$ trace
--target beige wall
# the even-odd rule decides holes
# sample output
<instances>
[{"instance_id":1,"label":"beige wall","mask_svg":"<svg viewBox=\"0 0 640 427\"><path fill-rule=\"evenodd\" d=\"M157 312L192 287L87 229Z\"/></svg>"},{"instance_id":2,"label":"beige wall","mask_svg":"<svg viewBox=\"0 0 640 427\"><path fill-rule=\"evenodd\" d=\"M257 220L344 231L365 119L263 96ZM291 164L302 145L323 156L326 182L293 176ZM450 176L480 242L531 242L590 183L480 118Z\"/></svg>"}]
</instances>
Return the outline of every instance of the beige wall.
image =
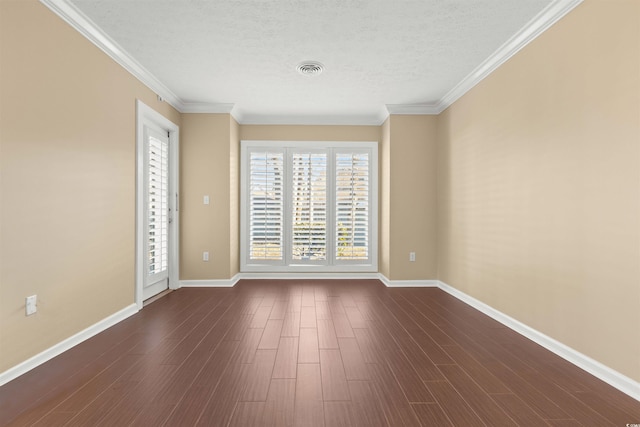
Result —
<instances>
[{"instance_id":1,"label":"beige wall","mask_svg":"<svg viewBox=\"0 0 640 427\"><path fill-rule=\"evenodd\" d=\"M236 120L230 116L230 138L229 143L230 179L229 184L230 206L230 223L229 227L230 253L230 265L229 278L240 272L240 139L239 137L240 127Z\"/></svg>"},{"instance_id":2,"label":"beige wall","mask_svg":"<svg viewBox=\"0 0 640 427\"><path fill-rule=\"evenodd\" d=\"M379 141L379 271L391 280L421 280L437 278L436 246L436 116L393 115L380 126L277 126L241 125L240 130L241 140L269 140L332 141ZM409 251L416 252L416 262L409 262Z\"/></svg>"},{"instance_id":3,"label":"beige wall","mask_svg":"<svg viewBox=\"0 0 640 427\"><path fill-rule=\"evenodd\" d=\"M181 116L167 104L158 102L151 91L36 0L0 1L0 373L135 302L134 301L135 221L135 137L136 97L178 124ZM25 296L38 294L38 314L28 317L24 313Z\"/></svg>"},{"instance_id":4,"label":"beige wall","mask_svg":"<svg viewBox=\"0 0 640 427\"><path fill-rule=\"evenodd\" d=\"M233 267L238 264L237 249L232 256L233 247L237 248L237 238L232 240L232 235L237 233L238 217L232 217L232 212L237 210L237 166L232 169L232 163L238 163L238 149L233 147L232 140L237 141L237 125L230 114L183 114L181 134L180 177L181 196L180 279L185 280L220 280L229 279L238 271ZM210 204L205 206L202 199L206 195L210 196ZM203 251L209 252L209 262L203 261Z\"/></svg>"},{"instance_id":5,"label":"beige wall","mask_svg":"<svg viewBox=\"0 0 640 427\"><path fill-rule=\"evenodd\" d=\"M640 296L640 86L639 31L640 3L635 0L587 0L438 117L392 116L381 126L270 126L240 125L228 114L180 114L165 103L157 102L154 94L36 0L0 1L0 373L134 302L135 175L135 101L137 97L181 127L181 280L229 279L239 271L239 140L323 140L380 141L380 271L391 280L421 280L438 278L632 378L640 381L640 322L636 314ZM39 295L38 315L24 317L24 297ZM408 252L416 251L417 263L408 263ZM203 250L210 251L211 261L202 262ZM201 202L206 193L212 198L209 207Z\"/></svg>"},{"instance_id":6,"label":"beige wall","mask_svg":"<svg viewBox=\"0 0 640 427\"><path fill-rule=\"evenodd\" d=\"M316 126L294 125L240 125L228 114L183 114L181 133L181 249L180 274L182 280L223 280L232 278L239 270L239 222L240 140L319 141L380 141L380 126ZM206 193L211 197L211 205L203 206L202 199ZM202 262L202 254L205 250L210 252L210 262Z\"/></svg>"},{"instance_id":7,"label":"beige wall","mask_svg":"<svg viewBox=\"0 0 640 427\"><path fill-rule=\"evenodd\" d=\"M391 208L390 185L390 145L391 141L390 124L390 120L388 117L381 127L381 134L379 150L379 191L380 195L379 200L379 264L378 268L380 273L389 279L390 275L390 220Z\"/></svg>"},{"instance_id":8,"label":"beige wall","mask_svg":"<svg viewBox=\"0 0 640 427\"><path fill-rule=\"evenodd\" d=\"M391 280L420 280L436 278L436 166L436 118L432 116L393 116L382 126L238 125L235 121L229 126L228 115L196 114L184 114L183 119L181 165L182 210L181 223L181 278L202 280L213 279L229 279L239 271L239 185L238 140L355 141L380 141L380 271ZM202 197L208 191L218 195L211 200L214 208L202 205ZM202 251L215 248L209 263L202 261ZM408 262L409 251L417 252L417 262ZM229 240L220 236L229 230ZM228 157L230 161L228 167L222 164ZM225 256L216 255L223 252Z\"/></svg>"},{"instance_id":9,"label":"beige wall","mask_svg":"<svg viewBox=\"0 0 640 427\"><path fill-rule=\"evenodd\" d=\"M439 116L439 277L443 281L635 380L640 380L640 196L640 2L633 0L600 1L587 0Z\"/></svg>"},{"instance_id":10,"label":"beige wall","mask_svg":"<svg viewBox=\"0 0 640 427\"><path fill-rule=\"evenodd\" d=\"M388 221L386 234L388 239L388 273L386 277L392 280L437 280L437 245L436 210L437 168L436 143L437 117L422 115L391 115L389 119L388 171L386 179L388 179L388 194L383 195L389 199L381 206L388 209ZM416 262L409 262L409 252L416 252ZM383 147L384 153L388 149Z\"/></svg>"}]
</instances>

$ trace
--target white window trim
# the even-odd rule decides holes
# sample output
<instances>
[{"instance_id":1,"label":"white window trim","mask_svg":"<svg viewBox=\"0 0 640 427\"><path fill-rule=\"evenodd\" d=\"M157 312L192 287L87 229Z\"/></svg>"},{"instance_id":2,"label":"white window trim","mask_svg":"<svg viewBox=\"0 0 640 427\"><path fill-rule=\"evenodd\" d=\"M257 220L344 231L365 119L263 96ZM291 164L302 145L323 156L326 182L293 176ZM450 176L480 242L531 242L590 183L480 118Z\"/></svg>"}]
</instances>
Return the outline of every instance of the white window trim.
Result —
<instances>
[{"instance_id":1,"label":"white window trim","mask_svg":"<svg viewBox=\"0 0 640 427\"><path fill-rule=\"evenodd\" d=\"M241 140L241 177L240 188L241 192L240 235L240 272L257 272L322 273L345 273L378 272L378 142L342 141L267 141ZM290 233L285 232L284 241L285 253L281 263L260 264L249 260L248 218L249 212L249 181L247 171L247 166L249 150L254 148L291 149L344 149L356 151L368 151L370 155L369 165L370 169L369 232L370 243L369 250L369 263L335 260L332 265L295 264L290 262L288 251L292 244ZM335 244L334 227L334 209L333 204L335 199L333 185L329 185L327 189L327 198L332 203L328 206L327 231L327 248ZM285 231L290 225L290 216L291 200L285 200ZM289 158L285 154L285 171L291 171ZM328 161L330 172L334 171L333 158ZM285 178L285 187L291 186L290 180Z\"/></svg>"}]
</instances>

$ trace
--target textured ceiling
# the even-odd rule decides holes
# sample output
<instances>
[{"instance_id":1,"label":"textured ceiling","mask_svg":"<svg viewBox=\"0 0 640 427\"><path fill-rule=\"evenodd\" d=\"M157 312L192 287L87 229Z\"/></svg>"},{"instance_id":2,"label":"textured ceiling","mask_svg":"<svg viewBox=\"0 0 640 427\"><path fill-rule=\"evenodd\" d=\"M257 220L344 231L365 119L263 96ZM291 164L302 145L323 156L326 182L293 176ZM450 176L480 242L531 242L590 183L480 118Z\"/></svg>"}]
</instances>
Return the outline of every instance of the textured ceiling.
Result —
<instances>
[{"instance_id":1,"label":"textured ceiling","mask_svg":"<svg viewBox=\"0 0 640 427\"><path fill-rule=\"evenodd\" d=\"M435 104L553 1L549 0L312 0L70 0L73 4L110 38L160 81L184 103L235 104L234 113L251 122L314 121L313 117L347 117L358 123L364 118L379 117L387 104ZM325 64L325 72L315 77L298 75L296 65L303 60L314 60Z\"/></svg>"}]
</instances>

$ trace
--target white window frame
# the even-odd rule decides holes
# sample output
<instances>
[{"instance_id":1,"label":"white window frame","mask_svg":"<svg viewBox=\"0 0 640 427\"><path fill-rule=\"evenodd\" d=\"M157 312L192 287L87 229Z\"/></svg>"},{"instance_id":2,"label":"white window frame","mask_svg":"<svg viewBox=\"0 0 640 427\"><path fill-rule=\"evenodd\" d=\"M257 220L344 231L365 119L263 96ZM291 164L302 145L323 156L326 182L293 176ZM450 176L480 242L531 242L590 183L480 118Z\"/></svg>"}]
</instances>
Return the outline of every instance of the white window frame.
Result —
<instances>
[{"instance_id":1,"label":"white window frame","mask_svg":"<svg viewBox=\"0 0 640 427\"><path fill-rule=\"evenodd\" d=\"M314 141L266 141L245 140L241 142L241 187L240 268L241 272L334 273L378 272L378 142ZM327 198L328 202L327 211L327 264L294 262L291 258L292 237L290 232L291 226L292 201L290 197L292 184L290 177L292 169L290 152L303 152L307 150L313 152L320 150L328 150L327 173ZM283 260L278 262L259 262L249 259L249 214L250 198L248 169L249 153L254 149L271 150L284 150L285 189L284 242ZM369 258L367 262L348 260L335 260L335 151L367 152L369 156L369 231Z\"/></svg>"}]
</instances>

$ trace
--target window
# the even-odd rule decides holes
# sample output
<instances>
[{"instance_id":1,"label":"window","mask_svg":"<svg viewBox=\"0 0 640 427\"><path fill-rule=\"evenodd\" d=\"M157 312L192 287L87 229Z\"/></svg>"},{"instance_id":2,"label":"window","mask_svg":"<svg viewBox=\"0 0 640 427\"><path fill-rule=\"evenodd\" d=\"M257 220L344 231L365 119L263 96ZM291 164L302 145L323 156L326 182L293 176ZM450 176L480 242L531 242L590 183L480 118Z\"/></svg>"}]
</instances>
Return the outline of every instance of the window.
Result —
<instances>
[{"instance_id":1,"label":"window","mask_svg":"<svg viewBox=\"0 0 640 427\"><path fill-rule=\"evenodd\" d=\"M377 142L337 143L250 141L242 141L241 226L241 271L324 272L377 271Z\"/></svg>"},{"instance_id":2,"label":"window","mask_svg":"<svg viewBox=\"0 0 640 427\"><path fill-rule=\"evenodd\" d=\"M336 231L337 250L336 257L341 260L363 260L368 259L369 241L369 177L370 171L368 153L337 152L336 157L336 170L335 177L336 183L335 212L337 224Z\"/></svg>"},{"instance_id":3,"label":"window","mask_svg":"<svg viewBox=\"0 0 640 427\"><path fill-rule=\"evenodd\" d=\"M257 151L251 152L248 166L250 179L249 196L249 259L256 261L280 261L284 258L283 245L284 210L283 195L284 161L282 152Z\"/></svg>"}]
</instances>

